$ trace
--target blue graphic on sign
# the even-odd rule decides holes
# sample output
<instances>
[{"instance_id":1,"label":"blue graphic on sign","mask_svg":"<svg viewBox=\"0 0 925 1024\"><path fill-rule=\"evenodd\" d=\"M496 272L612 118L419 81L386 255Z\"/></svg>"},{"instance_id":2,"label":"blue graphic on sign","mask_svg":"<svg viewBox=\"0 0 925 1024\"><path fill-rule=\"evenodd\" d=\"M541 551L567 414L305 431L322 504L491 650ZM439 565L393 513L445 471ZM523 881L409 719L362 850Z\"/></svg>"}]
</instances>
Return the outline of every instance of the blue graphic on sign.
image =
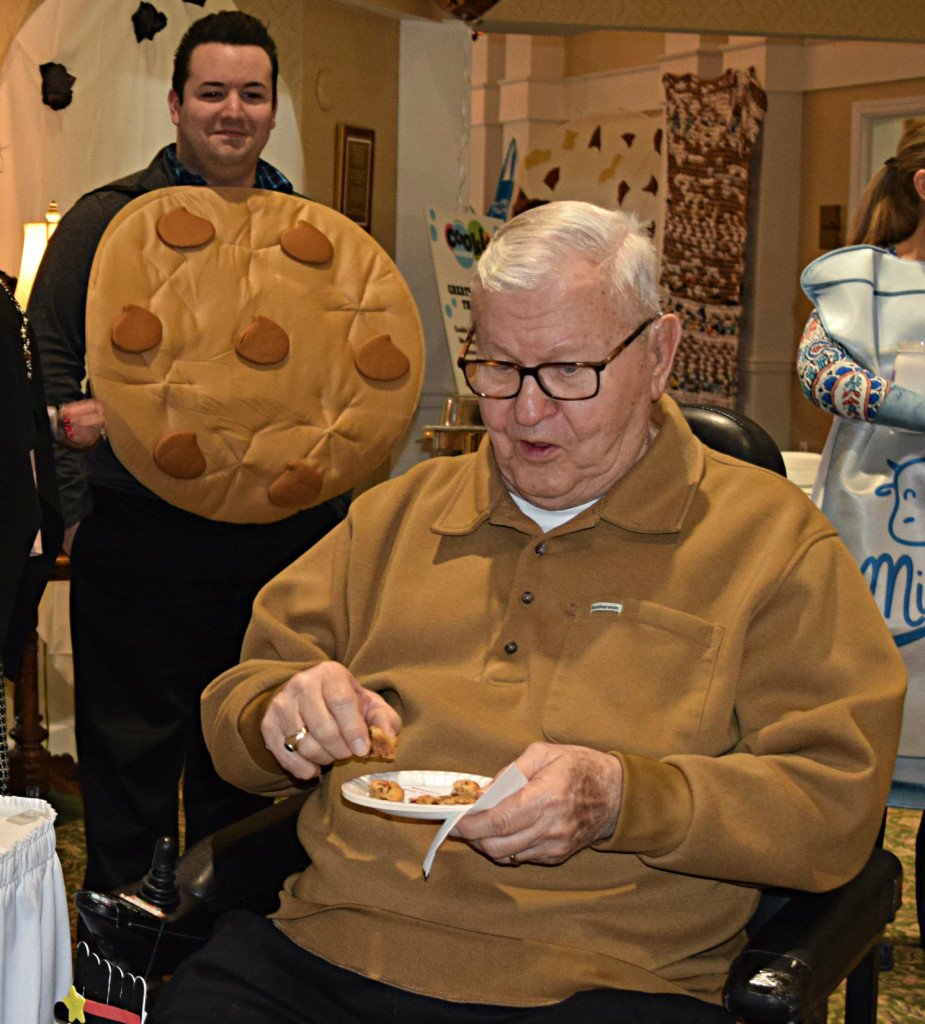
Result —
<instances>
[{"instance_id":1,"label":"blue graphic on sign","mask_svg":"<svg viewBox=\"0 0 925 1024\"><path fill-rule=\"evenodd\" d=\"M925 458L919 457L900 464L887 460L888 464L893 471L893 479L890 483L877 487L876 494L883 497L894 496L894 505L888 527L889 535L899 543L914 546L925 546L925 507L919 500L919 495L925 496Z\"/></svg>"},{"instance_id":2,"label":"blue graphic on sign","mask_svg":"<svg viewBox=\"0 0 925 1024\"><path fill-rule=\"evenodd\" d=\"M480 257L491 238L478 220L471 220L467 227L458 221L446 225L444 234L447 244L461 266L467 269L471 268Z\"/></svg>"},{"instance_id":3,"label":"blue graphic on sign","mask_svg":"<svg viewBox=\"0 0 925 1024\"><path fill-rule=\"evenodd\" d=\"M893 632L897 646L905 646L925 637L925 590L922 569L917 568L911 554L904 553L895 558L891 553L885 552L865 558L860 567L879 606L888 622L896 613L909 628L907 632ZM925 458L918 457L902 463L886 460L893 474L891 482L876 487L875 494L880 497L893 497L893 506L888 524L888 535L899 544L914 548L925 546L925 503L919 500L919 495L925 496Z\"/></svg>"}]
</instances>

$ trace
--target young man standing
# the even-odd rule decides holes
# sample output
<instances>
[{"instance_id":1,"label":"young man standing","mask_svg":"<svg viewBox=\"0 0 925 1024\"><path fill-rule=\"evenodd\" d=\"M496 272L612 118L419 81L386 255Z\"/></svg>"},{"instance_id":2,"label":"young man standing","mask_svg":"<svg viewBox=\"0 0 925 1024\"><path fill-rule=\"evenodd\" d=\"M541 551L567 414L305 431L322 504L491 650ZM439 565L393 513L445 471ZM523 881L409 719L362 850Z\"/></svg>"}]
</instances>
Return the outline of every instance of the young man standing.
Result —
<instances>
[{"instance_id":1,"label":"young man standing","mask_svg":"<svg viewBox=\"0 0 925 1024\"><path fill-rule=\"evenodd\" d=\"M203 741L199 721L199 693L216 674L237 662L253 599L261 586L344 517L348 499L339 497L271 524L237 524L206 519L166 503L145 487L120 463L104 436L91 453L64 451L58 457L58 472L66 530L65 549L71 554L71 625L74 656L77 747L85 810L88 858L85 886L103 891L141 876L148 867L155 839L178 833L178 785L182 773L188 844L266 804L264 799L247 795L218 778ZM168 103L177 141L158 152L147 168L84 195L62 220L51 242L31 296L29 312L46 367L47 404L57 406L81 400L86 367L85 306L91 268L98 244L110 220L133 199L156 189L177 185L243 186L292 193L292 185L279 170L259 158L276 121L278 64L275 44L260 21L239 11L223 11L195 21L178 46Z\"/></svg>"}]
</instances>

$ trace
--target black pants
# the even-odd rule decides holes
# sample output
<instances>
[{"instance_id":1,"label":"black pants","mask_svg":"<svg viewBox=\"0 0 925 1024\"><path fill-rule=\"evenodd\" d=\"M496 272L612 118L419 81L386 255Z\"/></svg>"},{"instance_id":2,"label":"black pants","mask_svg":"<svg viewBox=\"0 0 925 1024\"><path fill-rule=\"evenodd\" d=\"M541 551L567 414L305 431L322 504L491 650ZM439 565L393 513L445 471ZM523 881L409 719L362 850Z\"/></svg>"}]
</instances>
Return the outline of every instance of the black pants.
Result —
<instances>
[{"instance_id":1,"label":"black pants","mask_svg":"<svg viewBox=\"0 0 925 1024\"><path fill-rule=\"evenodd\" d=\"M688 996L652 994L605 989L581 992L561 1003L546 1007L524 1008L452 1003L397 989L334 966L295 945L269 921L247 911L232 911L221 918L208 944L181 965L147 1017L148 1024L397 1024L594 1024L732 1024L736 1019L722 1008Z\"/></svg>"},{"instance_id":2,"label":"black pants","mask_svg":"<svg viewBox=\"0 0 925 1024\"><path fill-rule=\"evenodd\" d=\"M178 783L183 773L187 844L264 806L267 801L236 789L217 777L202 736L199 715L200 694L212 679L237 662L254 597L261 586L332 528L346 512L346 500L337 500L274 524L251 526L211 522L157 500L96 487L93 510L77 531L71 558L71 623L75 676L76 739L84 802L88 860L84 886L104 891L142 877L149 865L154 842L161 836L178 836Z\"/></svg>"},{"instance_id":3,"label":"black pants","mask_svg":"<svg viewBox=\"0 0 925 1024\"><path fill-rule=\"evenodd\" d=\"M919 943L925 949L925 812L922 813L916 838L914 868L916 891L916 899L917 917L919 928Z\"/></svg>"}]
</instances>

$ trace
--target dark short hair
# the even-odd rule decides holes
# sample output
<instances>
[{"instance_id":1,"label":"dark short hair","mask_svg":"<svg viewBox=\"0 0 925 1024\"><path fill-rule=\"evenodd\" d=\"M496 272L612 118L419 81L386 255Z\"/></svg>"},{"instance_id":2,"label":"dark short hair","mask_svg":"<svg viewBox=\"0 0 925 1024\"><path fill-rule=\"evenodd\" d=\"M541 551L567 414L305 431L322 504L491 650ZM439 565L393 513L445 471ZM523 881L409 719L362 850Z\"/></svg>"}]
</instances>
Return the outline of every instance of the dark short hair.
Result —
<instances>
[{"instance_id":1,"label":"dark short hair","mask_svg":"<svg viewBox=\"0 0 925 1024\"><path fill-rule=\"evenodd\" d=\"M263 23L256 18L238 10L225 10L205 16L193 23L186 31L175 53L172 80L172 87L182 103L185 83L188 78L192 52L197 46L207 43L219 43L238 46L258 46L266 52L271 62L272 74L272 95L274 102L277 94L278 60L276 45Z\"/></svg>"}]
</instances>

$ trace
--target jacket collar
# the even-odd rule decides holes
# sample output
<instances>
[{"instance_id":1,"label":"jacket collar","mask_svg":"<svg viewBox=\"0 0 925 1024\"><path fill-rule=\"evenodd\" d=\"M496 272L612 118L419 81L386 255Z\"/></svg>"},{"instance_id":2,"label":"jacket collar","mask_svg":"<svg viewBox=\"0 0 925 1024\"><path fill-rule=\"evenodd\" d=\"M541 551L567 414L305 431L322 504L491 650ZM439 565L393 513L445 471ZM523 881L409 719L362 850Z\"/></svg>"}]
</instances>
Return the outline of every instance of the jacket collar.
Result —
<instances>
[{"instance_id":1,"label":"jacket collar","mask_svg":"<svg viewBox=\"0 0 925 1024\"><path fill-rule=\"evenodd\" d=\"M679 532L704 473L705 465L704 447L694 438L675 400L663 395L653 410L653 420L659 432L643 456L598 502L560 529L564 532L593 527L601 519L625 530L641 534L669 534ZM511 527L526 533L540 533L539 528L523 515L511 499L500 475L487 435L475 456L464 457L455 489L432 526L436 533L449 536L470 534L488 520L493 525Z\"/></svg>"}]
</instances>

